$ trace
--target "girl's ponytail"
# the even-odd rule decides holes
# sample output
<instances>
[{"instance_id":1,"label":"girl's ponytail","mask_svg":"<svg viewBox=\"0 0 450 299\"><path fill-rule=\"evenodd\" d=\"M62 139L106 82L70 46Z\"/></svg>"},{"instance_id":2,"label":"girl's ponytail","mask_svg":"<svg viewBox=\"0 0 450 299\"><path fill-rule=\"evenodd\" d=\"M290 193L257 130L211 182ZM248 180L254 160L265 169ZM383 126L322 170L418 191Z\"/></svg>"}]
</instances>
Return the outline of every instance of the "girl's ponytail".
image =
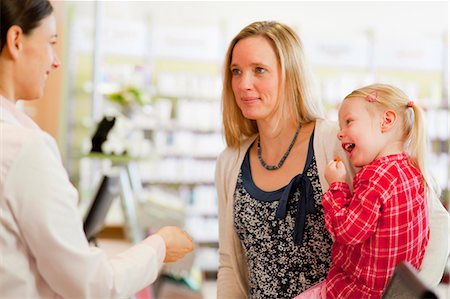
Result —
<instances>
[{"instance_id":1,"label":"girl's ponytail","mask_svg":"<svg viewBox=\"0 0 450 299\"><path fill-rule=\"evenodd\" d=\"M431 174L428 165L427 167L428 161L427 156L429 146L427 137L426 136L426 131L423 110L418 105L411 102L408 102L405 121L405 125L409 125L410 127L406 127L409 132L407 139L407 149L412 162L421 172L424 178L426 184L430 192L434 193L438 198L440 195L440 189L435 179Z\"/></svg>"}]
</instances>

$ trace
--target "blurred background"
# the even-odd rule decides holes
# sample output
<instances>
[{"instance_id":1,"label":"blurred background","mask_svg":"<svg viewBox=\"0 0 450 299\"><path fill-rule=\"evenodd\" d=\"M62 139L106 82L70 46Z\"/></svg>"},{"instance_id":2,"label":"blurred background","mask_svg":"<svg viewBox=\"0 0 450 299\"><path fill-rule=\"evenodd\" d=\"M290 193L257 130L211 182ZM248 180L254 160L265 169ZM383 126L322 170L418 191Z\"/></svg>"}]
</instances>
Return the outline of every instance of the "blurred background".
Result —
<instances>
[{"instance_id":1,"label":"blurred background","mask_svg":"<svg viewBox=\"0 0 450 299\"><path fill-rule=\"evenodd\" d=\"M197 244L196 253L163 270L162 280L141 296L148 298L215 298L215 284L218 262L217 198L214 186L215 159L225 145L222 134L220 103L223 59L229 42L245 26L256 20L278 20L293 27L303 41L307 58L312 68L318 96L330 118L337 119L336 110L343 97L354 89L375 82L394 84L402 89L417 103L425 109L431 148L430 157L434 174L443 191L442 203L449 208L449 108L448 43L449 5L447 1L361 1L357 2L331 1L105 1L54 1L59 27L58 51L63 65L50 76L44 98L21 106L39 125L57 139L72 182L80 191L80 211L85 214L98 192L98 185L104 175L118 172L127 178L121 181L121 199L113 201L99 239L113 252L121 242L137 242L142 236L168 224L182 225L194 238ZM100 122L115 119L115 123L99 151L93 153L93 136L100 131ZM448 299L448 275L441 288Z\"/></svg>"}]
</instances>

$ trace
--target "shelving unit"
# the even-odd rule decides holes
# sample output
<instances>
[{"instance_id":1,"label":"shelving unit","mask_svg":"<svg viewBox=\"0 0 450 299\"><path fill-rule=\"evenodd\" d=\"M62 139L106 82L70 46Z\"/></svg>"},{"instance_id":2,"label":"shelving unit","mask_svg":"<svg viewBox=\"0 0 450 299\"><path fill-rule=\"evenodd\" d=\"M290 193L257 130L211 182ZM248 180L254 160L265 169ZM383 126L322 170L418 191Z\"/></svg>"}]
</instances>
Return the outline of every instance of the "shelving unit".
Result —
<instances>
[{"instance_id":1,"label":"shelving unit","mask_svg":"<svg viewBox=\"0 0 450 299\"><path fill-rule=\"evenodd\" d=\"M191 235L198 246L194 263L204 274L215 277L218 266L218 238L217 199L214 182L215 161L220 151L225 147L221 131L220 99L221 81L217 64L206 61L159 58L155 57L153 78L155 117L158 124L146 130L153 141L156 159L140 165L140 171L144 186L151 188L159 188L177 195L186 206L184 227Z\"/></svg>"},{"instance_id":2,"label":"shelving unit","mask_svg":"<svg viewBox=\"0 0 450 299\"><path fill-rule=\"evenodd\" d=\"M144 187L162 190L178 197L185 206L184 227L193 237L198 246L195 255L194 266L199 268L204 274L215 277L218 266L218 236L217 199L214 183L215 160L224 146L221 128L220 97L221 93L221 76L220 72L222 55L221 48L223 40L220 27L215 25L211 26L179 26L175 24L160 24L151 28L152 46L149 57L152 67L152 77L151 84L155 124L147 128L146 133L153 142L155 158L148 162L140 164L140 171Z\"/></svg>"},{"instance_id":3,"label":"shelving unit","mask_svg":"<svg viewBox=\"0 0 450 299\"><path fill-rule=\"evenodd\" d=\"M146 114L134 114L132 120L136 129L144 131L145 137L153 143L151 156L134 164L138 182L126 190L133 193L138 221L143 230L155 230L164 225L177 225L183 227L193 236L198 248L193 256L196 261L182 260L166 268L169 273L185 273L192 264L206 275L215 277L218 266L217 250L218 246L217 201L214 185L215 159L224 146L221 131L220 99L221 85L219 57L221 41L220 28L215 26L175 27L171 25L154 27L150 18L144 16L128 21L122 15L117 18L105 18L112 6L99 3L89 5L90 14L77 14L87 8L81 2L69 5L72 26L68 38L75 47L71 48L70 76L77 79L67 87L71 90L71 104L67 109L71 130L67 140L75 145L70 148L68 166L74 182L80 190L82 205L91 197L96 178L103 170L103 166L88 159L79 159L83 154L83 148L106 106L106 94L129 85L136 87L151 97L152 104ZM113 205L111 213L115 225L129 218L119 205ZM179 35L180 30L186 34ZM135 39L136 34L142 38ZM128 223L123 223L125 229Z\"/></svg>"}]
</instances>

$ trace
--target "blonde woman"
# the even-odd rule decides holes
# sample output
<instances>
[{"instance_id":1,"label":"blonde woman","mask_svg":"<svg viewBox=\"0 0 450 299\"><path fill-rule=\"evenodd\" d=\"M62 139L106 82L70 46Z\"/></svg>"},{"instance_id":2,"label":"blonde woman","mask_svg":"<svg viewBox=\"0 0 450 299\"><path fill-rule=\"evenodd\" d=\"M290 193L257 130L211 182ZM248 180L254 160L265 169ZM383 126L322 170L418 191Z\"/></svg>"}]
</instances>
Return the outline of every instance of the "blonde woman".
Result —
<instances>
[{"instance_id":1,"label":"blonde woman","mask_svg":"<svg viewBox=\"0 0 450 299\"><path fill-rule=\"evenodd\" d=\"M332 239L325 227L322 194L330 187L324 176L326 165L336 156L344 157L343 162L347 169L346 182L351 184L354 173L336 136L339 130L336 124L323 119L317 99L311 97L308 72L300 39L292 29L280 22L254 22L242 29L230 43L225 59L222 103L224 132L228 147L218 157L216 169L216 184L219 200L219 247L220 261L218 275L218 298L292 298L324 280L330 267ZM446 250L433 242L433 257L443 260ZM435 270L434 281L442 272L444 263ZM445 229L437 228L440 233Z\"/></svg>"}]
</instances>

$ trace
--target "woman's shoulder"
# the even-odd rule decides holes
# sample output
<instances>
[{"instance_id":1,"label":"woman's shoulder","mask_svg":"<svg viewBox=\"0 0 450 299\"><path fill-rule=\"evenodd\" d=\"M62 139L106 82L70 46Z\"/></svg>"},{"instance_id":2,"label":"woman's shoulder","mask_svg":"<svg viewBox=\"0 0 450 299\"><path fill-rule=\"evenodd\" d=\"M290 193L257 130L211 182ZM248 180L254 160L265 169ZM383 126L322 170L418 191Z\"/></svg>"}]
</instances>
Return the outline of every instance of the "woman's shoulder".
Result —
<instances>
[{"instance_id":1,"label":"woman's shoulder","mask_svg":"<svg viewBox=\"0 0 450 299\"><path fill-rule=\"evenodd\" d=\"M15 152L19 152L21 148L37 146L39 144L44 144L47 146L52 148L56 146L55 140L47 133L39 129L32 129L18 126L7 123L1 122L0 125L2 133L0 137L2 145L2 149L9 148L15 151Z\"/></svg>"},{"instance_id":2,"label":"woman's shoulder","mask_svg":"<svg viewBox=\"0 0 450 299\"><path fill-rule=\"evenodd\" d=\"M0 139L2 146L2 155L1 159L2 169L2 175L5 175L12 165L19 161L18 159L25 161L33 161L42 157L59 156L59 154L55 140L48 134L38 129L33 129L25 128L1 122L0 127L2 134L0 134Z\"/></svg>"},{"instance_id":3,"label":"woman's shoulder","mask_svg":"<svg viewBox=\"0 0 450 299\"><path fill-rule=\"evenodd\" d=\"M326 119L317 119L316 122L316 129L315 131L319 134L326 134L337 133L339 129L338 124L337 122L332 120Z\"/></svg>"},{"instance_id":4,"label":"woman's shoulder","mask_svg":"<svg viewBox=\"0 0 450 299\"><path fill-rule=\"evenodd\" d=\"M232 147L230 146L225 147L219 155L217 160L227 160L231 158L239 156L242 152L246 152L256 138L257 136L256 134L242 140L240 145Z\"/></svg>"},{"instance_id":5,"label":"woman's shoulder","mask_svg":"<svg viewBox=\"0 0 450 299\"><path fill-rule=\"evenodd\" d=\"M337 135L339 131L339 127L337 122L331 120L323 119L317 119L315 124L314 135L314 145L316 148L323 147L328 150L335 150L334 147L337 147L338 141Z\"/></svg>"},{"instance_id":6,"label":"woman's shoulder","mask_svg":"<svg viewBox=\"0 0 450 299\"><path fill-rule=\"evenodd\" d=\"M231 168L231 167L239 165L248 149L256 138L257 135L253 135L253 136L243 139L240 145L234 147L228 146L218 155L216 167L220 169L227 168Z\"/></svg>"}]
</instances>

